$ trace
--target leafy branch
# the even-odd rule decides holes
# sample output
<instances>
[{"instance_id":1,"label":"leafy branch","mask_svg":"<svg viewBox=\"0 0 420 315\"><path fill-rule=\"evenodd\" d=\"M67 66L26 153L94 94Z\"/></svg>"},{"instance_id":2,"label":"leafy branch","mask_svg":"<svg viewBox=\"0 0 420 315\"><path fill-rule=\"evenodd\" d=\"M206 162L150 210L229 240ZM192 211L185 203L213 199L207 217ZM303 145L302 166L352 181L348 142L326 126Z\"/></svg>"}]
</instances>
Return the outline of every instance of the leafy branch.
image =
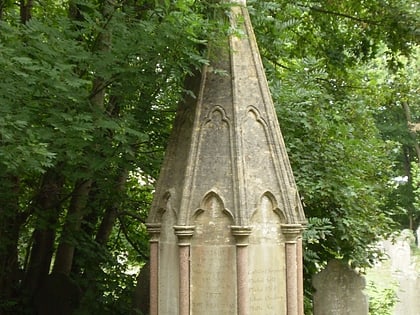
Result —
<instances>
[{"instance_id":1,"label":"leafy branch","mask_svg":"<svg viewBox=\"0 0 420 315\"><path fill-rule=\"evenodd\" d=\"M308 6L301 4L299 4L300 7L312 10L312 11L325 14L331 15L338 16L355 21L362 23L366 23L376 25L381 24L377 21L366 19L361 18L344 13L324 9L318 6Z\"/></svg>"}]
</instances>

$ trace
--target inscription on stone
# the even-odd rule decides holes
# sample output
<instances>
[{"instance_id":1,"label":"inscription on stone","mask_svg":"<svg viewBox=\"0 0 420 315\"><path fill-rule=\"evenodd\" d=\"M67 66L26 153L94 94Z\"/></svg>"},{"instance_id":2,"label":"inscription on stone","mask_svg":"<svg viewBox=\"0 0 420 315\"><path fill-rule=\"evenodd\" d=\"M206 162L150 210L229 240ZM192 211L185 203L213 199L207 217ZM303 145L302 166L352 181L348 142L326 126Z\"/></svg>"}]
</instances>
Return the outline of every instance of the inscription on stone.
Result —
<instances>
[{"instance_id":1,"label":"inscription on stone","mask_svg":"<svg viewBox=\"0 0 420 315\"><path fill-rule=\"evenodd\" d=\"M281 266L285 256L281 253L285 250L281 246L275 245L265 245L264 248L251 246L250 249L250 286L250 310L252 315L261 315L274 314L279 315L286 314L285 301L286 284L284 280L284 268Z\"/></svg>"},{"instance_id":2,"label":"inscription on stone","mask_svg":"<svg viewBox=\"0 0 420 315\"><path fill-rule=\"evenodd\" d=\"M236 271L235 264L231 263L235 261L235 246L192 246L192 251L191 255L192 259L191 270L192 296L191 300L192 310L192 314L208 315L221 314L236 314Z\"/></svg>"},{"instance_id":3,"label":"inscription on stone","mask_svg":"<svg viewBox=\"0 0 420 315\"><path fill-rule=\"evenodd\" d=\"M161 259L160 264L162 269L159 275L160 288L159 293L159 301L160 308L159 310L161 314L169 314L174 315L178 314L178 309L179 293L178 288L179 278L178 267L179 269L178 258L178 250L176 244L164 243L160 243L160 257Z\"/></svg>"},{"instance_id":4,"label":"inscription on stone","mask_svg":"<svg viewBox=\"0 0 420 315\"><path fill-rule=\"evenodd\" d=\"M284 275L285 273L285 251L284 244L281 243L282 238L280 225L281 221L280 217L274 212L274 205L271 199L267 195L263 195L260 199L258 208L252 218L253 232L250 236L249 254L250 266L250 280L250 311L252 315L263 315L272 314L281 315L286 314L286 283Z\"/></svg>"}]
</instances>

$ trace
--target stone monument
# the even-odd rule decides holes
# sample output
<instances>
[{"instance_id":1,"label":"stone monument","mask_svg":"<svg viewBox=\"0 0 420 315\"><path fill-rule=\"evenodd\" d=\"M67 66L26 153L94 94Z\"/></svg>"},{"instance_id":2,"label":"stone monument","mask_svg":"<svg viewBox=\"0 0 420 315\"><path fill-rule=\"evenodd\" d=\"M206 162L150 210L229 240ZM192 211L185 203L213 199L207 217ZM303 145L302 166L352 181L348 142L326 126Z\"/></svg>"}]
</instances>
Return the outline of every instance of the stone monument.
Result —
<instances>
[{"instance_id":1,"label":"stone monument","mask_svg":"<svg viewBox=\"0 0 420 315\"><path fill-rule=\"evenodd\" d=\"M199 77L191 78L189 85L197 97L187 96L178 109L172 134L161 171L147 225L150 236L150 315L303 315L303 290L301 234L306 221L276 116L247 9L244 1L234 1L229 16L230 22L240 35L231 35L209 52L210 64L203 69Z\"/></svg>"},{"instance_id":2,"label":"stone monument","mask_svg":"<svg viewBox=\"0 0 420 315\"><path fill-rule=\"evenodd\" d=\"M369 310L367 297L363 292L365 285L365 281L364 277L358 274L348 266L337 260L331 260L328 264L326 268L314 276L313 281L313 285L316 290L313 297L314 309L314 315L368 315Z\"/></svg>"}]
</instances>

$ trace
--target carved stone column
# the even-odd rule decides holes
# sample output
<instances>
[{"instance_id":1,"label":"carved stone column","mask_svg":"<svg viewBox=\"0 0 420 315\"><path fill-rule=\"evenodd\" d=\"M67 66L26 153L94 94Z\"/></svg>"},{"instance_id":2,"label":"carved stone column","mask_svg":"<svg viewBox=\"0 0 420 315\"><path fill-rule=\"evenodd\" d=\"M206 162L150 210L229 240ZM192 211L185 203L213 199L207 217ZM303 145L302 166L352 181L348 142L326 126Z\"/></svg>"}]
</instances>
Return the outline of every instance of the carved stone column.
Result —
<instances>
[{"instance_id":1,"label":"carved stone column","mask_svg":"<svg viewBox=\"0 0 420 315\"><path fill-rule=\"evenodd\" d=\"M248 239L251 232L252 228L248 226L231 226L231 233L235 236L236 240L236 259L237 281L237 315L249 315L250 310L249 303L249 290L248 267Z\"/></svg>"},{"instance_id":2,"label":"carved stone column","mask_svg":"<svg viewBox=\"0 0 420 315\"><path fill-rule=\"evenodd\" d=\"M194 230L194 226L174 226L175 233L178 237L179 259L179 315L190 315L190 240L193 234Z\"/></svg>"},{"instance_id":3,"label":"carved stone column","mask_svg":"<svg viewBox=\"0 0 420 315\"><path fill-rule=\"evenodd\" d=\"M296 243L297 249L297 281L298 281L297 285L298 293L298 313L299 315L303 315L304 313L304 295L303 274L303 252L302 235L299 235L297 239L297 245ZM305 227L302 227L302 232L304 228Z\"/></svg>"},{"instance_id":4,"label":"carved stone column","mask_svg":"<svg viewBox=\"0 0 420 315\"><path fill-rule=\"evenodd\" d=\"M158 277L159 261L159 243L161 227L161 223L146 223L147 229L150 236L150 297L150 315L158 315L159 292L159 281Z\"/></svg>"},{"instance_id":5,"label":"carved stone column","mask_svg":"<svg viewBox=\"0 0 420 315\"><path fill-rule=\"evenodd\" d=\"M298 257L298 238L301 234L302 230L302 224L282 224L282 231L285 238L286 269L286 277L287 299L287 315L303 315L303 313L299 313L300 311L299 302L301 299L299 296L299 281L300 277L299 274L302 270L299 270Z\"/></svg>"}]
</instances>

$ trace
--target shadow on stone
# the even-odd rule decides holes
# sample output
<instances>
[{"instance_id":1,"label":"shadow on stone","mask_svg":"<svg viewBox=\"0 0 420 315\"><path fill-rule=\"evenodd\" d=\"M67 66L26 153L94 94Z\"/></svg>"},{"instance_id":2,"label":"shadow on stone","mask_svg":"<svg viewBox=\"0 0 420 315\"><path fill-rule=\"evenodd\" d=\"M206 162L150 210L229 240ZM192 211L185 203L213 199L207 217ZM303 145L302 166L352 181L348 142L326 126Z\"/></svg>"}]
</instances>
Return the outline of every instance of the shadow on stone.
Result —
<instances>
[{"instance_id":1,"label":"shadow on stone","mask_svg":"<svg viewBox=\"0 0 420 315\"><path fill-rule=\"evenodd\" d=\"M137 278L137 282L135 290L133 295L132 310L131 315L149 315L149 307L150 303L149 299L150 281L150 264L148 261L142 268Z\"/></svg>"}]
</instances>

